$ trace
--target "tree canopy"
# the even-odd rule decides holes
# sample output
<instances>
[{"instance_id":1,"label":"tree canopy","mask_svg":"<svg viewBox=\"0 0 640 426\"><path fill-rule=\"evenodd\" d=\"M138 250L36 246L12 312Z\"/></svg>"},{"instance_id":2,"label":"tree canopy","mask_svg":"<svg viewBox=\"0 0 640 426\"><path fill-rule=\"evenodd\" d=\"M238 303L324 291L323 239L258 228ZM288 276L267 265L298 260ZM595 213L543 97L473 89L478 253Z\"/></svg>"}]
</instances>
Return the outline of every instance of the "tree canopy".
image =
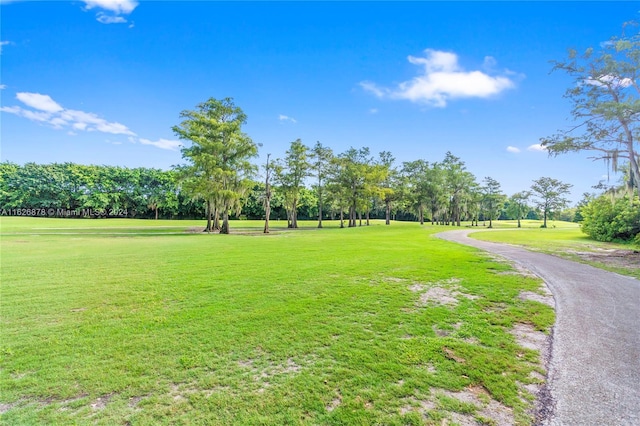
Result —
<instances>
[{"instance_id":1,"label":"tree canopy","mask_svg":"<svg viewBox=\"0 0 640 426\"><path fill-rule=\"evenodd\" d=\"M572 127L560 131L554 135L541 139L541 145L547 149L552 156L570 152L588 151L594 154L593 159L606 161L612 169L617 170L619 161L626 161L629 165L629 187L637 190L640 196L640 158L639 154L640 118L640 36L635 25L625 25L625 32L619 37L613 37L596 49L590 47L582 54L570 49L567 60L554 62L554 70L563 71L573 78L573 83L564 95L573 105L571 115L574 121Z\"/></svg>"},{"instance_id":2,"label":"tree canopy","mask_svg":"<svg viewBox=\"0 0 640 426\"><path fill-rule=\"evenodd\" d=\"M229 233L229 214L231 210L239 213L242 207L243 196L251 187L251 179L257 168L249 161L258 154L258 146L241 130L246 121L246 116L242 110L236 106L231 98L220 100L211 98L205 102L197 105L197 110L186 110L181 112L182 122L172 128L175 134L181 139L192 143L182 148L182 156L189 164L183 170L183 184L186 191L196 198L201 198L206 201L208 214L207 232L213 230L218 224L212 225L211 221L214 214L217 223L217 214L221 213L223 218L221 233Z\"/></svg>"}]
</instances>

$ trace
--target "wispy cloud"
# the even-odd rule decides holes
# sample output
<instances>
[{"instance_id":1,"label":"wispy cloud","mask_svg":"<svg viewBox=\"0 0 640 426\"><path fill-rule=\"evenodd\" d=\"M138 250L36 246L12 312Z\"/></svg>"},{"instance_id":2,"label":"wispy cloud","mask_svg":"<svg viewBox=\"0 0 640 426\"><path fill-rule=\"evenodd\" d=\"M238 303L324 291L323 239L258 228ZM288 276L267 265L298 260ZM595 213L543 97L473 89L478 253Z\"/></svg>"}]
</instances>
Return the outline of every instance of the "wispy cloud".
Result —
<instances>
[{"instance_id":1,"label":"wispy cloud","mask_svg":"<svg viewBox=\"0 0 640 426\"><path fill-rule=\"evenodd\" d=\"M99 12L96 19L101 23L106 24L122 23L126 23L127 21L126 19L120 16L113 16L107 15L102 12Z\"/></svg>"},{"instance_id":2,"label":"wispy cloud","mask_svg":"<svg viewBox=\"0 0 640 426\"><path fill-rule=\"evenodd\" d=\"M144 138L139 138L139 143L146 145L151 145L162 149L171 150L178 150L183 144L179 141L163 139L162 138L156 141L152 141Z\"/></svg>"},{"instance_id":3,"label":"wispy cloud","mask_svg":"<svg viewBox=\"0 0 640 426\"><path fill-rule=\"evenodd\" d=\"M7 86L4 84L0 84L0 90L2 90L6 89Z\"/></svg>"},{"instance_id":4,"label":"wispy cloud","mask_svg":"<svg viewBox=\"0 0 640 426\"><path fill-rule=\"evenodd\" d=\"M281 121L289 121L293 123L297 123L297 120L294 118L281 114L280 114L278 118Z\"/></svg>"},{"instance_id":5,"label":"wispy cloud","mask_svg":"<svg viewBox=\"0 0 640 426\"><path fill-rule=\"evenodd\" d=\"M17 99L26 105L30 107L38 110L47 112L52 113L58 112L63 110L63 108L49 96L36 93L21 92L16 95Z\"/></svg>"},{"instance_id":6,"label":"wispy cloud","mask_svg":"<svg viewBox=\"0 0 640 426\"><path fill-rule=\"evenodd\" d=\"M633 85L633 80L629 78L622 78L612 75L602 75L584 80L585 83L591 85L599 87L609 87L618 88L620 87L625 88Z\"/></svg>"},{"instance_id":7,"label":"wispy cloud","mask_svg":"<svg viewBox=\"0 0 640 426\"><path fill-rule=\"evenodd\" d=\"M83 0L86 9L89 10L96 8L101 10L96 13L96 20L101 23L106 24L128 23L127 19L122 16L130 14L139 4L137 0ZM132 28L132 24L128 27Z\"/></svg>"},{"instance_id":8,"label":"wispy cloud","mask_svg":"<svg viewBox=\"0 0 640 426\"><path fill-rule=\"evenodd\" d=\"M69 128L73 130L90 131L95 131L113 134L136 135L126 126L117 122L110 122L93 113L70 109L65 109L48 95L37 93L21 92L16 94L16 98L30 109L19 106L0 107L0 111L18 115L33 121L49 124L56 129Z\"/></svg>"},{"instance_id":9,"label":"wispy cloud","mask_svg":"<svg viewBox=\"0 0 640 426\"><path fill-rule=\"evenodd\" d=\"M519 153L522 151L518 148L513 146L508 146L506 149L507 152L514 153Z\"/></svg>"},{"instance_id":10,"label":"wispy cloud","mask_svg":"<svg viewBox=\"0 0 640 426\"><path fill-rule=\"evenodd\" d=\"M527 147L528 152L529 151L540 152L545 152L548 150L540 144L533 144Z\"/></svg>"},{"instance_id":11,"label":"wispy cloud","mask_svg":"<svg viewBox=\"0 0 640 426\"><path fill-rule=\"evenodd\" d=\"M380 111L376 108L371 108L370 110L369 108L369 113L372 114L376 114Z\"/></svg>"},{"instance_id":12,"label":"wispy cloud","mask_svg":"<svg viewBox=\"0 0 640 426\"><path fill-rule=\"evenodd\" d=\"M380 98L402 99L438 107L445 107L450 100L464 98L488 98L515 87L515 82L508 75L514 74L505 72L501 75L493 75L478 70L474 71L466 71L459 64L456 53L426 49L423 57L408 56L408 61L423 68L422 72L411 80L400 83L394 88L379 87L376 83L368 81L361 82L360 86L365 90ZM483 66L487 68L493 68L497 64L493 57L486 57Z\"/></svg>"},{"instance_id":13,"label":"wispy cloud","mask_svg":"<svg viewBox=\"0 0 640 426\"><path fill-rule=\"evenodd\" d=\"M2 53L3 47L3 46L11 44L11 42L9 41L0 41L0 54Z\"/></svg>"},{"instance_id":14,"label":"wispy cloud","mask_svg":"<svg viewBox=\"0 0 640 426\"><path fill-rule=\"evenodd\" d=\"M158 148L170 150L177 150L182 144L178 141L163 139L156 141L137 137L137 135L125 125L117 122L110 122L94 113L65 108L48 95L37 93L21 92L16 94L16 99L23 103L27 108L20 106L0 106L0 111L23 117L35 122L48 125L57 130L66 129L69 135L77 135L76 131L97 132L119 135L127 135L131 142L154 146Z\"/></svg>"}]
</instances>

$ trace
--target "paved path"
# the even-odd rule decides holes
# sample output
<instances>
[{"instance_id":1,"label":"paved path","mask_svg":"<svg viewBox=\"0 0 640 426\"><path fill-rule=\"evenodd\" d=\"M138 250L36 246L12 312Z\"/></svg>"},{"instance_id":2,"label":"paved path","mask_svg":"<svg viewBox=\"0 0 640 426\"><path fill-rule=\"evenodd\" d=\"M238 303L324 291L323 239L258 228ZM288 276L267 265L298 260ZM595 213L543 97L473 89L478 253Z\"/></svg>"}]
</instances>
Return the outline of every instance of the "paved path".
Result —
<instances>
[{"instance_id":1,"label":"paved path","mask_svg":"<svg viewBox=\"0 0 640 426\"><path fill-rule=\"evenodd\" d=\"M556 305L556 321L553 332L553 341L548 374L548 385L552 399L550 413L544 421L543 425L640 425L640 281L586 265L545 254L532 252L512 246L475 240L467 236L472 230L457 230L437 234L440 238L476 247L500 255L517 263L539 276L544 280L553 294Z\"/></svg>"}]
</instances>

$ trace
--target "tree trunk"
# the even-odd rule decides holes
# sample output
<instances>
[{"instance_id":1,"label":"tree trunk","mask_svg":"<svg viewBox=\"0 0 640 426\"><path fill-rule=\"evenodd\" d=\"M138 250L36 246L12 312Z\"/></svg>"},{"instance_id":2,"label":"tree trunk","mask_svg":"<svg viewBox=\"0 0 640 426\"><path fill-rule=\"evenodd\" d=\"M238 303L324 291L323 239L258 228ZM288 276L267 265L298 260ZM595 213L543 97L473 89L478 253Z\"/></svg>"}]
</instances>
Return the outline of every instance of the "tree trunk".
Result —
<instances>
[{"instance_id":1,"label":"tree trunk","mask_svg":"<svg viewBox=\"0 0 640 426\"><path fill-rule=\"evenodd\" d=\"M547 228L547 210L545 207L543 214L543 219L544 217L543 224L542 228Z\"/></svg>"},{"instance_id":2,"label":"tree trunk","mask_svg":"<svg viewBox=\"0 0 640 426\"><path fill-rule=\"evenodd\" d=\"M223 213L223 220L222 227L220 231L221 234L228 234L230 233L229 224L229 219L228 210L226 207Z\"/></svg>"},{"instance_id":3,"label":"tree trunk","mask_svg":"<svg viewBox=\"0 0 640 426\"><path fill-rule=\"evenodd\" d=\"M356 210L355 205L351 205L349 209L349 222L348 226L351 227L355 227L356 225Z\"/></svg>"},{"instance_id":4,"label":"tree trunk","mask_svg":"<svg viewBox=\"0 0 640 426\"><path fill-rule=\"evenodd\" d=\"M211 232L212 230L212 215L211 202L207 201L206 207L207 213L206 211L207 217L207 224L205 229L204 232Z\"/></svg>"},{"instance_id":5,"label":"tree trunk","mask_svg":"<svg viewBox=\"0 0 640 426\"><path fill-rule=\"evenodd\" d=\"M342 209L340 211L340 228L344 228L344 213Z\"/></svg>"},{"instance_id":6,"label":"tree trunk","mask_svg":"<svg viewBox=\"0 0 640 426\"><path fill-rule=\"evenodd\" d=\"M521 222L519 216L517 222L517 227L520 228L521 226Z\"/></svg>"},{"instance_id":7,"label":"tree trunk","mask_svg":"<svg viewBox=\"0 0 640 426\"><path fill-rule=\"evenodd\" d=\"M297 199L293 200L291 208L291 215L290 213L291 219L291 224L290 228L295 229L299 228L298 227L297 222Z\"/></svg>"},{"instance_id":8,"label":"tree trunk","mask_svg":"<svg viewBox=\"0 0 640 426\"><path fill-rule=\"evenodd\" d=\"M385 223L386 225L390 225L391 207L391 203L390 201L386 201L386 208L385 219Z\"/></svg>"},{"instance_id":9,"label":"tree trunk","mask_svg":"<svg viewBox=\"0 0 640 426\"><path fill-rule=\"evenodd\" d=\"M366 226L370 226L370 211L367 211L366 216Z\"/></svg>"},{"instance_id":10,"label":"tree trunk","mask_svg":"<svg viewBox=\"0 0 640 426\"><path fill-rule=\"evenodd\" d=\"M211 231L220 231L219 214L219 209L216 207L214 207L213 210L213 223Z\"/></svg>"},{"instance_id":11,"label":"tree trunk","mask_svg":"<svg viewBox=\"0 0 640 426\"><path fill-rule=\"evenodd\" d=\"M318 228L323 228L322 221L322 202L321 193L319 196L319 202L318 209L319 207L318 220Z\"/></svg>"},{"instance_id":12,"label":"tree trunk","mask_svg":"<svg viewBox=\"0 0 640 426\"><path fill-rule=\"evenodd\" d=\"M270 232L269 228L270 210L270 201L268 197L265 201L265 221L263 233L267 234L268 233Z\"/></svg>"},{"instance_id":13,"label":"tree trunk","mask_svg":"<svg viewBox=\"0 0 640 426\"><path fill-rule=\"evenodd\" d=\"M359 225L361 228L362 224L362 212L358 212L357 215L358 215Z\"/></svg>"},{"instance_id":14,"label":"tree trunk","mask_svg":"<svg viewBox=\"0 0 640 426\"><path fill-rule=\"evenodd\" d=\"M155 212L155 220L158 220L158 208L156 205Z\"/></svg>"},{"instance_id":15,"label":"tree trunk","mask_svg":"<svg viewBox=\"0 0 640 426\"><path fill-rule=\"evenodd\" d=\"M424 223L424 213L423 208L421 205L419 208L419 219L420 225L423 225Z\"/></svg>"}]
</instances>

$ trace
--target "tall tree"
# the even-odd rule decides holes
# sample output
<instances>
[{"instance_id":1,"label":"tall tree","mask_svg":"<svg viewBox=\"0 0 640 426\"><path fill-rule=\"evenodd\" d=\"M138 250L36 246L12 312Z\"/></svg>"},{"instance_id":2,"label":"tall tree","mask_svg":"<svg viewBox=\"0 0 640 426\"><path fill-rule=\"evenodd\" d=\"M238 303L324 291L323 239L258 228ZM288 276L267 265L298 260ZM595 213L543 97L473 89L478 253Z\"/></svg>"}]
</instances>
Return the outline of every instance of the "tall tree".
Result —
<instances>
[{"instance_id":1,"label":"tall tree","mask_svg":"<svg viewBox=\"0 0 640 426\"><path fill-rule=\"evenodd\" d=\"M385 207L385 224L390 225L392 207L392 203L398 198L398 192L396 188L398 183L398 172L393 166L395 159L389 151L382 151L379 155L379 159L378 163L382 170L382 181L380 186L380 190Z\"/></svg>"},{"instance_id":2,"label":"tall tree","mask_svg":"<svg viewBox=\"0 0 640 426\"><path fill-rule=\"evenodd\" d=\"M303 144L301 140L297 139L291 143L290 147L286 152L285 158L281 160L275 170L275 176L278 182L280 189L284 196L288 219L288 228L298 228L297 217L298 204L300 199L300 193L304 185L304 181L310 174L310 165L308 157L309 148Z\"/></svg>"},{"instance_id":3,"label":"tall tree","mask_svg":"<svg viewBox=\"0 0 640 426\"><path fill-rule=\"evenodd\" d=\"M467 171L464 162L450 152L447 152L442 163L442 168L444 172L445 182L445 186L449 200L450 214L451 225L461 226L462 208L466 200L467 190L475 183L475 179L474 175Z\"/></svg>"},{"instance_id":4,"label":"tall tree","mask_svg":"<svg viewBox=\"0 0 640 426\"><path fill-rule=\"evenodd\" d=\"M429 174L428 176L429 163L424 160L413 160L415 161L405 162L404 161L401 174L404 188L406 189L405 196L405 201L409 210L417 215L419 223L422 225L425 219L424 210L428 206L429 200L428 188L429 182Z\"/></svg>"},{"instance_id":5,"label":"tall tree","mask_svg":"<svg viewBox=\"0 0 640 426\"><path fill-rule=\"evenodd\" d=\"M190 146L182 147L182 158L189 162L195 189L199 190L209 205L207 230L211 231L211 208L217 209L222 212L223 222L220 233L226 234L230 233L229 224L229 215L232 210L239 214L242 204L242 197L251 185L250 177L255 173L255 167L249 160L257 156L258 146L241 130L246 121L246 116L242 110L235 105L231 97L220 100L211 98L205 102L197 105L197 110L183 110L180 115L183 120L180 124L172 127L175 134L181 139L191 142Z\"/></svg>"},{"instance_id":6,"label":"tall tree","mask_svg":"<svg viewBox=\"0 0 640 426\"><path fill-rule=\"evenodd\" d=\"M315 187L318 199L318 228L322 228L323 207L324 195L325 190L324 185L330 169L330 164L333 157L333 153L331 149L322 145L318 140L315 145L311 150L311 168L317 179Z\"/></svg>"},{"instance_id":7,"label":"tall tree","mask_svg":"<svg viewBox=\"0 0 640 426\"><path fill-rule=\"evenodd\" d=\"M503 205L504 197L500 190L500 183L496 180L490 177L485 177L483 181L484 185L482 186L483 200L485 207L485 213L489 219L489 228L493 228L492 223L499 215Z\"/></svg>"},{"instance_id":8,"label":"tall tree","mask_svg":"<svg viewBox=\"0 0 640 426\"><path fill-rule=\"evenodd\" d=\"M509 198L507 211L510 216L517 219L517 227L520 228L521 226L521 219L524 219L530 209L528 203L531 196L531 192L527 191L522 191L514 194Z\"/></svg>"},{"instance_id":9,"label":"tall tree","mask_svg":"<svg viewBox=\"0 0 640 426\"><path fill-rule=\"evenodd\" d=\"M543 213L543 228L547 228L547 219L550 214L567 206L569 200L564 197L570 193L571 184L564 183L558 180L548 177L542 177L532 182L534 182L531 188L536 199L536 203L538 207Z\"/></svg>"},{"instance_id":10,"label":"tall tree","mask_svg":"<svg viewBox=\"0 0 640 426\"><path fill-rule=\"evenodd\" d=\"M340 204L345 203L348 207L348 227L355 227L357 224L357 213L362 211L366 203L365 199L369 193L368 176L372 162L369 149L365 147L360 149L352 148L334 158L331 176L332 186L337 200L340 200Z\"/></svg>"},{"instance_id":11,"label":"tall tree","mask_svg":"<svg viewBox=\"0 0 640 426\"><path fill-rule=\"evenodd\" d=\"M267 154L267 158L265 168L265 184L264 199L265 221L263 233L269 233L269 222L271 211L271 201L272 195L270 183L270 180L272 169L269 162L270 158L270 154Z\"/></svg>"},{"instance_id":12,"label":"tall tree","mask_svg":"<svg viewBox=\"0 0 640 426\"><path fill-rule=\"evenodd\" d=\"M541 139L541 144L548 149L550 155L557 155L569 152L590 151L595 153L593 159L606 161L615 171L620 158L629 162L629 186L636 189L640 197L640 157L638 136L640 132L640 36L633 27L625 25L625 30L634 29L633 34L614 37L606 43L601 43L598 50L589 47L581 56L574 50L570 50L567 60L554 63L554 70L564 71L575 80L564 96L573 103L572 115L574 122L573 126L550 137Z\"/></svg>"}]
</instances>

